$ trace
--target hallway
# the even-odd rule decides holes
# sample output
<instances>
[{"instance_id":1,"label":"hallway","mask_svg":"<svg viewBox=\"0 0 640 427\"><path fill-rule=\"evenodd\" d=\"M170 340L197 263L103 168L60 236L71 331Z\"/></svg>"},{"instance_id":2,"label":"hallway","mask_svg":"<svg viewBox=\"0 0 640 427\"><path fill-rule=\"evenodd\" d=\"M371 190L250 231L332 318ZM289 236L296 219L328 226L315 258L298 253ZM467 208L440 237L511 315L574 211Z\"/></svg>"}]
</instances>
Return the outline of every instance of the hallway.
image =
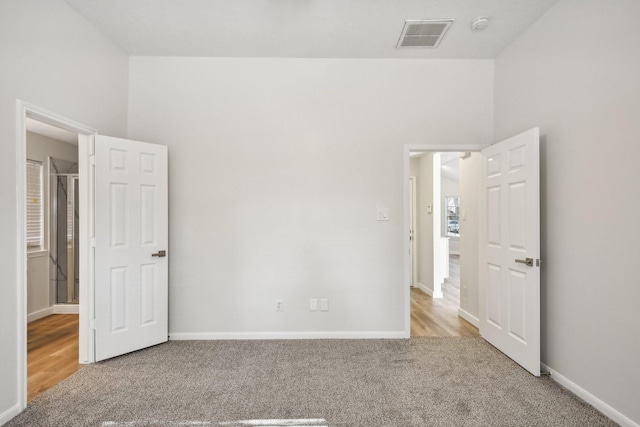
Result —
<instances>
[{"instance_id":1,"label":"hallway","mask_svg":"<svg viewBox=\"0 0 640 427\"><path fill-rule=\"evenodd\" d=\"M60 382L81 368L78 362L78 314L56 314L28 323L27 360L27 400L30 401L42 393Z\"/></svg>"},{"instance_id":2,"label":"hallway","mask_svg":"<svg viewBox=\"0 0 640 427\"><path fill-rule=\"evenodd\" d=\"M460 303L460 264L458 255L450 255L450 271L449 278L445 280L442 289L444 295L442 299L434 299L417 288L411 288L411 336L447 337L452 336L479 336L478 329L457 315Z\"/></svg>"}]
</instances>

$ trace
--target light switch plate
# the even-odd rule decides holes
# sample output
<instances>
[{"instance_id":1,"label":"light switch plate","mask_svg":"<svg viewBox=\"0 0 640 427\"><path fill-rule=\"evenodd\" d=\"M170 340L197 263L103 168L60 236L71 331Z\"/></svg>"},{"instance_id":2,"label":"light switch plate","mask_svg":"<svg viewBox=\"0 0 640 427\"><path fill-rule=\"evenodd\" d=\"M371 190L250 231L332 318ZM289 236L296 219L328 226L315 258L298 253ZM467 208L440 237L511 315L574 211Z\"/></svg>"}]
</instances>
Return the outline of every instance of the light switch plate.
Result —
<instances>
[{"instance_id":1,"label":"light switch plate","mask_svg":"<svg viewBox=\"0 0 640 427\"><path fill-rule=\"evenodd\" d=\"M321 311L329 311L329 306L328 299L324 298L322 299L320 299L320 303Z\"/></svg>"},{"instance_id":2,"label":"light switch plate","mask_svg":"<svg viewBox=\"0 0 640 427\"><path fill-rule=\"evenodd\" d=\"M310 300L310 311L317 311L318 309L318 299L314 298L313 298L311 299Z\"/></svg>"},{"instance_id":3,"label":"light switch plate","mask_svg":"<svg viewBox=\"0 0 640 427\"><path fill-rule=\"evenodd\" d=\"M388 208L378 208L377 211L377 220L380 221L388 221L389 219L389 217Z\"/></svg>"}]
</instances>

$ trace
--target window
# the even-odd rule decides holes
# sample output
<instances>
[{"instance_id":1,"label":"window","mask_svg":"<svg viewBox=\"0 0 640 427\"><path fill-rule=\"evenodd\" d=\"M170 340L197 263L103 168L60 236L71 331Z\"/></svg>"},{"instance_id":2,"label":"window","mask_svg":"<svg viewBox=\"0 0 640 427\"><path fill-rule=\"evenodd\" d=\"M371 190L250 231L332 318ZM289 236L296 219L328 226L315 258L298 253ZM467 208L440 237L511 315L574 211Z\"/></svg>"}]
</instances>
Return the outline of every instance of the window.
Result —
<instances>
[{"instance_id":1,"label":"window","mask_svg":"<svg viewBox=\"0 0 640 427\"><path fill-rule=\"evenodd\" d=\"M26 168L27 188L26 192L27 236L27 250L31 251L43 250L43 167L41 162L31 160L27 160Z\"/></svg>"},{"instance_id":2,"label":"window","mask_svg":"<svg viewBox=\"0 0 640 427\"><path fill-rule=\"evenodd\" d=\"M446 197L445 199L446 219L446 237L459 237L460 230L459 219L459 197Z\"/></svg>"}]
</instances>

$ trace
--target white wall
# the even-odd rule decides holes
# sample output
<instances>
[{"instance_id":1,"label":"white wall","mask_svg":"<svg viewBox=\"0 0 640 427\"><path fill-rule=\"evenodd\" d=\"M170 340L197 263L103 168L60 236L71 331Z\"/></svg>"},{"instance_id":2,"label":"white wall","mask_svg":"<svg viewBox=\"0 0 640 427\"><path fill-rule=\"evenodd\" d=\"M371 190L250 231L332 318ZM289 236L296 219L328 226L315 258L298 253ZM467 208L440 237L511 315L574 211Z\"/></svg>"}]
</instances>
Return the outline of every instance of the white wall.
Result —
<instances>
[{"instance_id":1,"label":"white wall","mask_svg":"<svg viewBox=\"0 0 640 427\"><path fill-rule=\"evenodd\" d=\"M29 253L27 267L27 312L29 320L34 320L43 314L47 314L47 310L52 304L50 288L49 265L49 225L50 209L49 205L50 195L50 172L48 168L48 156L74 162L78 162L78 146L31 132L27 132L27 144L26 149L27 159L35 160L41 162L43 166L43 189L44 235L44 249L35 253Z\"/></svg>"},{"instance_id":2,"label":"white wall","mask_svg":"<svg viewBox=\"0 0 640 427\"><path fill-rule=\"evenodd\" d=\"M640 228L637 224L640 211L638 160L640 156L640 3L636 0L561 0L496 59L495 94L496 139L500 140L535 126L541 127L542 257L542 360L552 369L633 420L640 424L640 408L638 404L640 339L637 305L640 300Z\"/></svg>"},{"instance_id":3,"label":"white wall","mask_svg":"<svg viewBox=\"0 0 640 427\"><path fill-rule=\"evenodd\" d=\"M442 188L441 192L443 199L447 196L459 196L459 182L446 178L442 177L441 180L441 188Z\"/></svg>"},{"instance_id":4,"label":"white wall","mask_svg":"<svg viewBox=\"0 0 640 427\"><path fill-rule=\"evenodd\" d=\"M2 185L2 202L0 206L0 270L3 274L0 304L0 333L2 340L0 351L0 423L20 408L18 397L17 305L17 293L20 286L17 282L16 189L16 164L10 160L16 158L16 99L21 99L96 128L104 133L124 136L126 131L127 97L127 57L99 32L61 0L2 0L0 5L0 118L0 158L7 159L0 170L0 181Z\"/></svg>"},{"instance_id":5,"label":"white wall","mask_svg":"<svg viewBox=\"0 0 640 427\"><path fill-rule=\"evenodd\" d=\"M479 215L480 201L481 153L471 153L470 157L460 160L460 181L459 185L460 203L460 304L461 313L468 320L474 320L479 318L478 278L479 274Z\"/></svg>"},{"instance_id":6,"label":"white wall","mask_svg":"<svg viewBox=\"0 0 640 427\"><path fill-rule=\"evenodd\" d=\"M211 338L221 333L323 332L364 335L395 335L404 330L403 245L403 145L408 144L489 144L492 140L493 61L162 58L136 57L130 59L129 131L132 138L169 145L170 174L170 332L175 339L181 333L202 333ZM330 312L310 312L308 306L310 298L330 298ZM375 220L377 207L388 207L391 220L382 223ZM275 312L275 299L284 300L284 312ZM438 103L425 103L424 99L437 99Z\"/></svg>"},{"instance_id":7,"label":"white wall","mask_svg":"<svg viewBox=\"0 0 640 427\"><path fill-rule=\"evenodd\" d=\"M442 224L441 229L442 236L445 237L446 233L447 224L446 211L445 198L459 196L459 182L445 177L441 174L441 208L442 212L441 221ZM460 241L459 237L451 236L449 238L449 254L460 254Z\"/></svg>"}]
</instances>

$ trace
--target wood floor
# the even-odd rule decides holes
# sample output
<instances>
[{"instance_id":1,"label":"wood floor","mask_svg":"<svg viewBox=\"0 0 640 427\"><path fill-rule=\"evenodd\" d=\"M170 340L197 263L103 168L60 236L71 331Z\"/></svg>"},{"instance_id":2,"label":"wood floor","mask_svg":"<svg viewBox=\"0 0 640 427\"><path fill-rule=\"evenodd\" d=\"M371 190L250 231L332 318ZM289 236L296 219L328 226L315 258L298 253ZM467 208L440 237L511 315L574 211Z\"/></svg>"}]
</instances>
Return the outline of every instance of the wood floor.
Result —
<instances>
[{"instance_id":1,"label":"wood floor","mask_svg":"<svg viewBox=\"0 0 640 427\"><path fill-rule=\"evenodd\" d=\"M30 401L46 390L57 384L81 368L78 362L78 314L56 314L29 323L27 330L27 400Z\"/></svg>"},{"instance_id":2,"label":"wood floor","mask_svg":"<svg viewBox=\"0 0 640 427\"><path fill-rule=\"evenodd\" d=\"M459 336L478 336L479 332L477 328L458 316L458 310L460 303L460 279L459 256L450 256L450 275L441 288L445 297L441 299L434 299L418 288L411 288L411 336L429 336L436 337Z\"/></svg>"}]
</instances>

